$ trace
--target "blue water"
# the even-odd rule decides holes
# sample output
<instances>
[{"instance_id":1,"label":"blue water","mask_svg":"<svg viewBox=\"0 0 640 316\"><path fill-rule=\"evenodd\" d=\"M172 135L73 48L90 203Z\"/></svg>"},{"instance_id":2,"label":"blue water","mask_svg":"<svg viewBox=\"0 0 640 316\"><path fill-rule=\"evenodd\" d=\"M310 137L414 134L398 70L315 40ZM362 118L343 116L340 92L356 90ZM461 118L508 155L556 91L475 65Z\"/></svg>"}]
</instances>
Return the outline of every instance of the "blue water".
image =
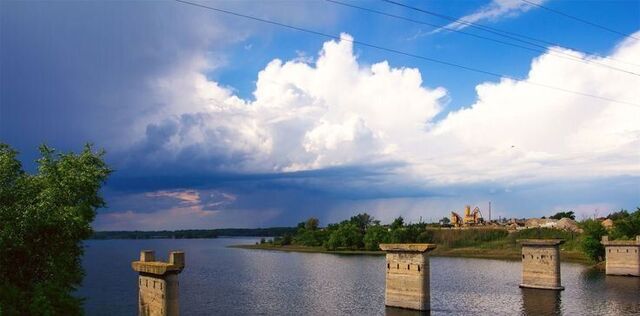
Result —
<instances>
[{"instance_id":1,"label":"blue water","mask_svg":"<svg viewBox=\"0 0 640 316\"><path fill-rule=\"evenodd\" d=\"M130 262L137 259L141 249L154 249L157 256L164 260L170 250L183 250L186 254L186 267L180 275L180 315L415 315L410 311L384 308L384 289L385 265L383 256L367 256L297 253L229 248L231 244L251 244L256 242L256 238L220 238L214 239L169 240L87 240L83 264L86 272L84 283L78 294L86 298L85 309L88 315L135 315L137 311L137 274L130 268ZM562 282L567 290L561 292L520 289L521 265L518 261L433 257L431 261L431 302L433 315L640 315L640 278L607 276L582 264L562 263Z\"/></svg>"}]
</instances>

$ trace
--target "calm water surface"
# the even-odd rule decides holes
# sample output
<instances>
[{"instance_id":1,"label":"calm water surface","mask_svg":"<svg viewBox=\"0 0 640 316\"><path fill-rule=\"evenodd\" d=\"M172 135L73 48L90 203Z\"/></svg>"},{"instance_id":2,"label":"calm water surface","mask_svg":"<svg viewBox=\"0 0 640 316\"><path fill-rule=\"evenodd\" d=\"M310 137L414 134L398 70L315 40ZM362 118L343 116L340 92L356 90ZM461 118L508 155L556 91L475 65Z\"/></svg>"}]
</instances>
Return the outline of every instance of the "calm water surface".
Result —
<instances>
[{"instance_id":1,"label":"calm water surface","mask_svg":"<svg viewBox=\"0 0 640 316\"><path fill-rule=\"evenodd\" d=\"M78 295L86 297L85 308L88 315L135 315L137 311L137 274L130 268L130 262L137 259L141 249L155 249L156 257L165 260L169 250L184 250L186 254L186 268L180 275L180 307L183 315L416 315L410 311L384 308L384 291L385 265L383 256L360 256L296 253L228 248L227 245L255 243L256 238L220 238L216 239L174 240L122 240L88 241L83 264L87 274ZM640 315L640 278L606 276L583 265L562 263L562 282L567 290L560 292L519 289L521 267L519 262L495 260L433 257L431 261L431 302L433 315Z\"/></svg>"}]
</instances>

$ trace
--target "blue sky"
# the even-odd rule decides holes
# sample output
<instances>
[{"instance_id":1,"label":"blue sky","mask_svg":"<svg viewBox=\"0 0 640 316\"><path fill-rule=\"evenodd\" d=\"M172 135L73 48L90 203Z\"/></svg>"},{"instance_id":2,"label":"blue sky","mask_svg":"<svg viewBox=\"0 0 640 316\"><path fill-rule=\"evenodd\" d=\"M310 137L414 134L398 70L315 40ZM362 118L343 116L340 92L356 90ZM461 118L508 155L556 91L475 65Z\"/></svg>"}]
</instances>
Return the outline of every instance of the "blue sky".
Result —
<instances>
[{"instance_id":1,"label":"blue sky","mask_svg":"<svg viewBox=\"0 0 640 316\"><path fill-rule=\"evenodd\" d=\"M543 5L633 36L627 38L529 5L520 0L467 1L430 0L400 3L554 43L526 50L350 8L325 1L197 2L211 6L339 36L344 40L334 40L239 18L176 2L0 2L0 140L19 150L25 166L33 172L39 144L46 143L63 151L77 150L87 141L107 150L107 159L116 171L103 190L109 207L100 210L94 227L99 230L130 229L163 229L292 225L314 215L326 224L366 211L386 222L401 214L411 221L435 220L471 203L485 209L492 200L493 216L520 217L548 215L560 209L573 209L582 217L640 205L640 77L606 67L640 73L640 4L636 1L537 1ZM448 25L449 21L380 1L355 1L347 3L437 25ZM515 82L350 43L351 39L525 80ZM527 81L631 103L618 103L537 87ZM511 42L494 34L454 24L448 28Z\"/></svg>"}]
</instances>

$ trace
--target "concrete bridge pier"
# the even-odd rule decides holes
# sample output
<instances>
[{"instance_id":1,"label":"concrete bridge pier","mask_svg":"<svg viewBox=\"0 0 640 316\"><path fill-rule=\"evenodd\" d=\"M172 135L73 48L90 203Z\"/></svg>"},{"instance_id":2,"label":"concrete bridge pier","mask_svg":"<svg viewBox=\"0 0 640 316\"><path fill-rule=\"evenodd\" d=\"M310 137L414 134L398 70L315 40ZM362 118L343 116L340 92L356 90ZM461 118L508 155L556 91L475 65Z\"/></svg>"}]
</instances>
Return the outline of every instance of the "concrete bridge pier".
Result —
<instances>
[{"instance_id":1,"label":"concrete bridge pier","mask_svg":"<svg viewBox=\"0 0 640 316\"><path fill-rule=\"evenodd\" d=\"M561 283L560 256L559 245L565 242L564 240L552 239L554 240L531 239L517 241L522 244L522 282L520 285L521 288L528 288L554 290L565 290Z\"/></svg>"},{"instance_id":2,"label":"concrete bridge pier","mask_svg":"<svg viewBox=\"0 0 640 316\"><path fill-rule=\"evenodd\" d=\"M640 276L640 236L636 236L636 240L609 240L607 236L603 236L601 243L605 246L606 262L606 275L613 275Z\"/></svg>"},{"instance_id":3,"label":"concrete bridge pier","mask_svg":"<svg viewBox=\"0 0 640 316\"><path fill-rule=\"evenodd\" d=\"M170 252L169 257L169 262L155 261L155 255L154 251L146 250L141 252L139 261L132 262L132 268L139 273L139 299L138 314L141 316L179 316L178 287L179 289L178 274L184 269L185 263L185 259L184 252L178 251Z\"/></svg>"},{"instance_id":4,"label":"concrete bridge pier","mask_svg":"<svg viewBox=\"0 0 640 316\"><path fill-rule=\"evenodd\" d=\"M426 311L430 310L430 274L428 252L436 248L436 244L381 244L380 248L386 252L386 270L385 305L388 306L422 311Z\"/></svg>"}]
</instances>

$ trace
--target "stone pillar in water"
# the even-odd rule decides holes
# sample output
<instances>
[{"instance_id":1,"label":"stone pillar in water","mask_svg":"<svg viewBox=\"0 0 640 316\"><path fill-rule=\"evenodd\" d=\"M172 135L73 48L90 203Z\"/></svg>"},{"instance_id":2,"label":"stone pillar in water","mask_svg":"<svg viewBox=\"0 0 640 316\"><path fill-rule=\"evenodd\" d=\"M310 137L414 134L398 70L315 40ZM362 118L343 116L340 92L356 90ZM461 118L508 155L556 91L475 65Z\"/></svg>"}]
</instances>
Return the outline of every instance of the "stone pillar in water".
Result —
<instances>
[{"instance_id":1,"label":"stone pillar in water","mask_svg":"<svg viewBox=\"0 0 640 316\"><path fill-rule=\"evenodd\" d=\"M178 279L178 275L183 269L185 265L185 259L184 252L178 251L171 252L169 256L169 262L155 261L155 256L154 251L145 250L141 252L139 261L132 262L132 268L139 273L139 299L138 314L141 316L179 316L178 288L179 284Z\"/></svg>"},{"instance_id":2,"label":"stone pillar in water","mask_svg":"<svg viewBox=\"0 0 640 316\"><path fill-rule=\"evenodd\" d=\"M428 252L436 248L436 244L381 244L380 248L386 252L386 273L385 304L386 306L425 311L430 310L430 276Z\"/></svg>"},{"instance_id":3,"label":"stone pillar in water","mask_svg":"<svg viewBox=\"0 0 640 316\"><path fill-rule=\"evenodd\" d=\"M519 240L522 246L522 283L519 287L528 288L558 290L565 290L561 283L560 260L560 254L559 245L565 242L562 240L556 240L529 239L525 240Z\"/></svg>"},{"instance_id":4,"label":"stone pillar in water","mask_svg":"<svg viewBox=\"0 0 640 316\"><path fill-rule=\"evenodd\" d=\"M603 236L601 243L605 246L606 260L606 275L617 275L640 276L640 236L636 236L636 240L614 240L610 241L607 236Z\"/></svg>"}]
</instances>

